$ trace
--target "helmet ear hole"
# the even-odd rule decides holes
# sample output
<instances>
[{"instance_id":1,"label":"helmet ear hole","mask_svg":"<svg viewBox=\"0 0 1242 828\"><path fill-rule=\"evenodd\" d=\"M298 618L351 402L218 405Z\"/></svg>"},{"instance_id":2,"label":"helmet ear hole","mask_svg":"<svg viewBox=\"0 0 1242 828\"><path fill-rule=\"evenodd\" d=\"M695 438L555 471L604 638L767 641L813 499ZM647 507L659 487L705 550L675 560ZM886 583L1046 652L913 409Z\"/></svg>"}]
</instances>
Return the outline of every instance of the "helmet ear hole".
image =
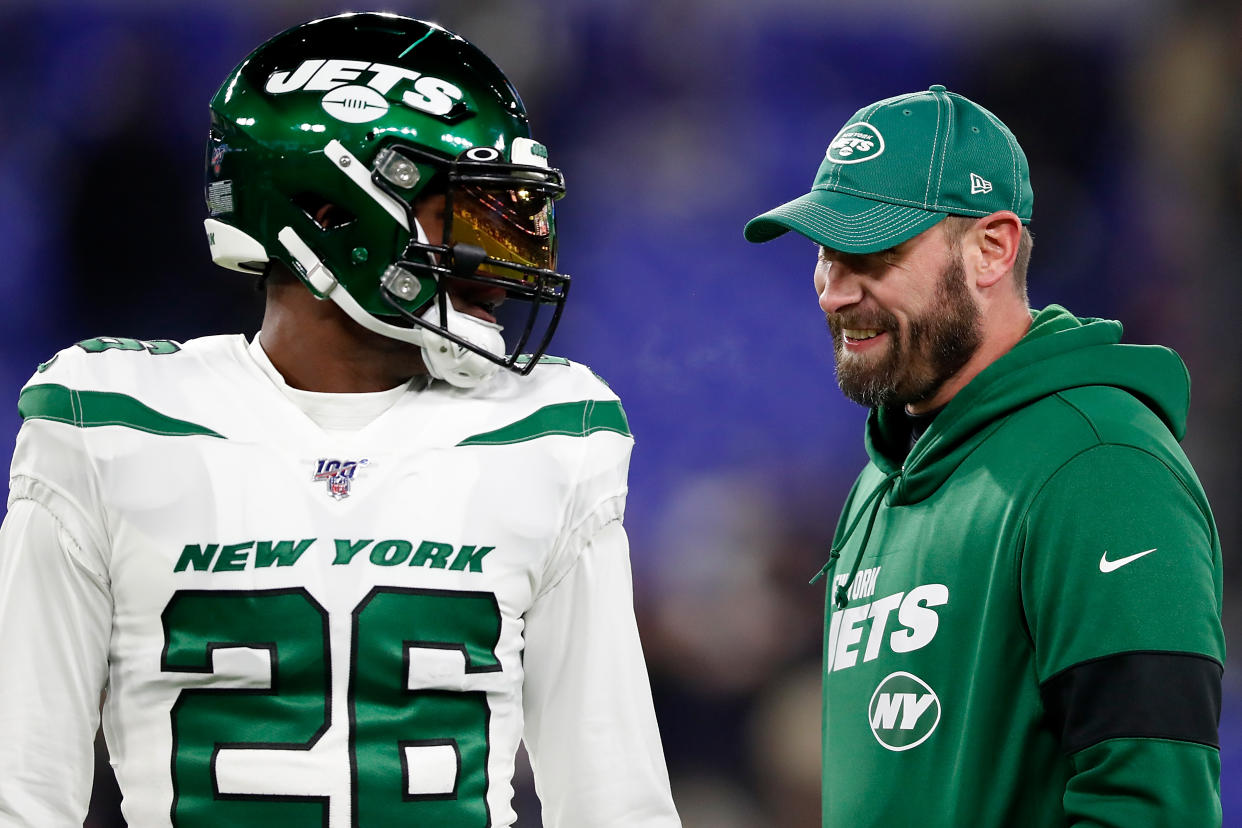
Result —
<instances>
[{"instance_id":1,"label":"helmet ear hole","mask_svg":"<svg viewBox=\"0 0 1242 828\"><path fill-rule=\"evenodd\" d=\"M333 203L320 194L308 191L304 191L293 196L291 200L310 220L323 230L335 230L349 225L356 221L357 217L353 212L338 204Z\"/></svg>"}]
</instances>

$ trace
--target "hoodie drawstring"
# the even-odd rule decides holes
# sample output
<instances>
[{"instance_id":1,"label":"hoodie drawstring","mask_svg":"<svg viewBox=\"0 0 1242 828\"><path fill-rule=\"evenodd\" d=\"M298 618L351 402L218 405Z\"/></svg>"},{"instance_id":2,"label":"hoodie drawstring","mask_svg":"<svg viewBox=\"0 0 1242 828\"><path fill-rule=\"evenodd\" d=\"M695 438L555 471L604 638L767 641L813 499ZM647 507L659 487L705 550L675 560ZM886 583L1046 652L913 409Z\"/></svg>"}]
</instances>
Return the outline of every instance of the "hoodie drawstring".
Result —
<instances>
[{"instance_id":1,"label":"hoodie drawstring","mask_svg":"<svg viewBox=\"0 0 1242 828\"><path fill-rule=\"evenodd\" d=\"M840 540L831 549L828 561L810 581L812 585L825 575L834 573L836 564L841 555L841 551L852 535L863 516L869 512L869 519L857 554L854 560L848 577L845 583L837 588L834 600L840 610L848 605L848 592L854 581L859 569L861 561L866 552L867 546L880 506L880 496L889 490L894 480L901 475L901 470L897 470L887 475L881 483L874 489L861 506L855 518Z\"/></svg>"}]
</instances>

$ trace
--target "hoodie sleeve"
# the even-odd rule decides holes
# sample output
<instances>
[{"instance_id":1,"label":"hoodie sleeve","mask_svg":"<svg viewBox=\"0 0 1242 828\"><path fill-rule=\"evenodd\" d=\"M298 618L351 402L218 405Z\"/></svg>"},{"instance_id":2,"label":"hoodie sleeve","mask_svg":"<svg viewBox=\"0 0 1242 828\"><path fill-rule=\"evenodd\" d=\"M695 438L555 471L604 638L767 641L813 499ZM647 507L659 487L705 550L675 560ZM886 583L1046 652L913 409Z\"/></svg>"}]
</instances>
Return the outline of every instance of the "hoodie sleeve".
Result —
<instances>
[{"instance_id":1,"label":"hoodie sleeve","mask_svg":"<svg viewBox=\"0 0 1242 828\"><path fill-rule=\"evenodd\" d=\"M1061 467L1041 490L1027 515L1019 578L1025 618L1035 649L1036 667L1048 725L1057 736L1073 770L1063 799L1068 824L1078 826L1220 825L1218 729L1224 644L1221 620L1221 553L1214 524L1195 480L1187 480L1163 459L1132 446L1103 444L1082 452Z\"/></svg>"}]
</instances>

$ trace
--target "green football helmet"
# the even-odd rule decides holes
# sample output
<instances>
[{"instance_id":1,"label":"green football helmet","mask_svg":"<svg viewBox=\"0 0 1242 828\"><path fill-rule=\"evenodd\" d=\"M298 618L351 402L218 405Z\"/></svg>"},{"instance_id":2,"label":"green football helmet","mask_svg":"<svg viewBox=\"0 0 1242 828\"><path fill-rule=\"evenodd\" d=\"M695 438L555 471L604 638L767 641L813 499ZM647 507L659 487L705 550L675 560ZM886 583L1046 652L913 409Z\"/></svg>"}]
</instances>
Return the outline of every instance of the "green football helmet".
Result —
<instances>
[{"instance_id":1,"label":"green football helmet","mask_svg":"<svg viewBox=\"0 0 1242 828\"><path fill-rule=\"evenodd\" d=\"M211 101L211 127L206 159L207 232L214 262L234 270L261 274L273 259L284 263L320 298L332 301L366 329L420 346L431 375L462 387L477 385L502 367L525 374L540 361L560 319L570 278L557 272L553 201L565 193L562 173L549 167L545 148L531 139L525 107L504 74L476 46L437 25L391 14L361 13L334 16L294 27L264 43L231 72ZM476 315L455 310L447 292L456 279L477 293L525 302L526 318L508 355L489 301ZM414 210L420 198L445 194L444 238L432 245Z\"/></svg>"}]
</instances>

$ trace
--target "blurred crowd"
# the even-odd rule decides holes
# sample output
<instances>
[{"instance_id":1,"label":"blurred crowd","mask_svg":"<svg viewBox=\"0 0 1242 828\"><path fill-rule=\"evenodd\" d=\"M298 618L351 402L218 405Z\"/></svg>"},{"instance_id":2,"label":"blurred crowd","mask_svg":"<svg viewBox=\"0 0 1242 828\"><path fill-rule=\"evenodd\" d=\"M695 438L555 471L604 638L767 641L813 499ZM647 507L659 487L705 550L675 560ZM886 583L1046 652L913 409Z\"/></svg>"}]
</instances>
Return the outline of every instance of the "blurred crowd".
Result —
<instances>
[{"instance_id":1,"label":"blurred crowd","mask_svg":"<svg viewBox=\"0 0 1242 828\"><path fill-rule=\"evenodd\" d=\"M746 219L805 190L835 129L863 103L939 83L982 103L1012 127L1028 154L1035 192L1032 303L1063 303L1077 314L1122 319L1130 342L1156 342L1177 348L1190 367L1194 394L1187 448L1214 506L1226 555L1226 639L1242 645L1239 495L1242 338L1229 333L1242 284L1242 3L1141 0L999 4L976 0L838 2L705 0L484 0L469 2L386 2L381 8L440 22L476 42L507 72L525 99L535 131L567 178L569 194L558 207L562 267L576 282L554 351L589 364L623 397L636 439L628 510L639 615L675 796L687 827L818 826L821 587L806 584L823 562L840 505L861 463L863 412L836 392L828 337L810 285L814 251L795 242L757 247L740 238ZM229 68L264 38L302 20L352 7L325 0L183 4L143 0L7 0L0 10L0 211L0 321L7 333L0 369L0 431L16 434L16 394L37 363L70 342L98 335L176 338L257 329L262 302L245 276L212 268L203 235L202 159L208 100ZM1225 824L1242 824L1242 680L1228 667L1222 733ZM90 825L120 825L103 754ZM538 824L529 777L519 797L520 824Z\"/></svg>"}]
</instances>

